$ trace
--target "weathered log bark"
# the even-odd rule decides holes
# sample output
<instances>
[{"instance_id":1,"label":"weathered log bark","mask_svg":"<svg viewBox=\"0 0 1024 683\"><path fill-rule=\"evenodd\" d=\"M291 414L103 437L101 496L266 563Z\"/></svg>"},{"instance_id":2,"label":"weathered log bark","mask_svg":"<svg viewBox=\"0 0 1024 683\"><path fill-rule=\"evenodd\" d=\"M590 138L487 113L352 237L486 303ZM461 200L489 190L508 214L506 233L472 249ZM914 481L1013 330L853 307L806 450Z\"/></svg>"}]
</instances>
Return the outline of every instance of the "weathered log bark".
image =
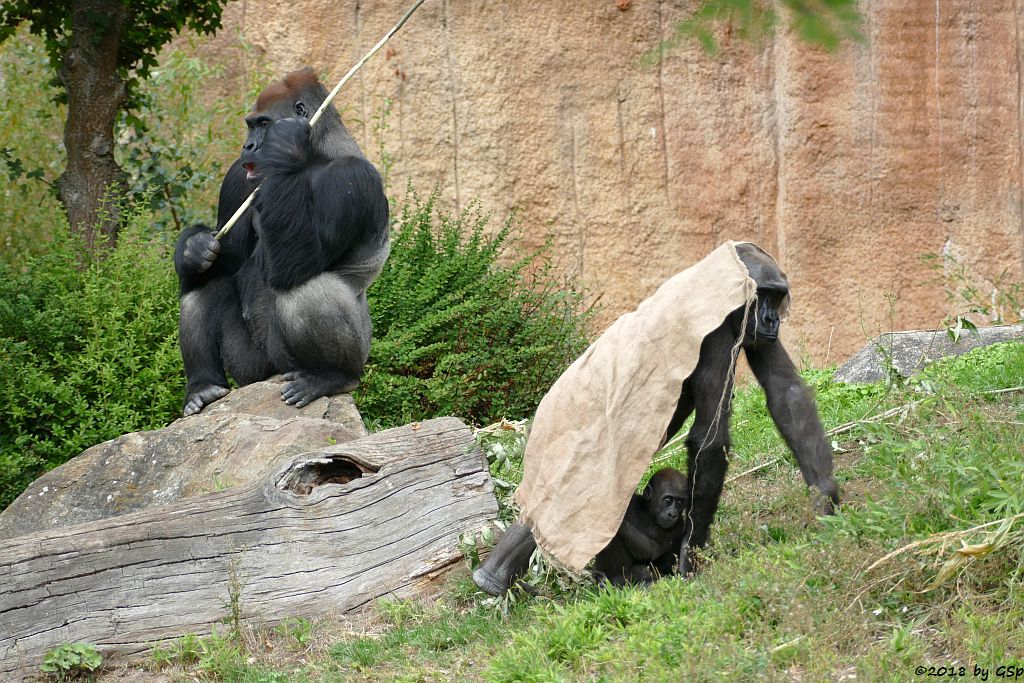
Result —
<instances>
[{"instance_id":1,"label":"weathered log bark","mask_svg":"<svg viewBox=\"0 0 1024 683\"><path fill-rule=\"evenodd\" d=\"M103 653L139 653L158 641L188 633L207 633L228 616L232 584L244 617L271 624L288 616L312 616L350 612L381 596L409 597L432 589L446 569L459 562L458 538L462 532L477 530L496 515L497 507L485 462L468 428L456 418L444 418L386 431L298 456L254 484L198 496L171 505L0 541L0 681L32 672L48 649L65 642L95 643Z\"/></svg>"}]
</instances>

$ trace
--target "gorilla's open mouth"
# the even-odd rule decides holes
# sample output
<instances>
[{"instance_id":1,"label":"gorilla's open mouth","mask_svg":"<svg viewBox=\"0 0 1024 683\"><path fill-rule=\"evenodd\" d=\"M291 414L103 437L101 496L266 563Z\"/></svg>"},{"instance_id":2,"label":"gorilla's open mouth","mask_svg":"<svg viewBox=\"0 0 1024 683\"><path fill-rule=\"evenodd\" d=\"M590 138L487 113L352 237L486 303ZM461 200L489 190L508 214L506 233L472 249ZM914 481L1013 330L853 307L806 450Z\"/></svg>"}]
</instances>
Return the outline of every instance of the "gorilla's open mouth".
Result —
<instances>
[{"instance_id":1,"label":"gorilla's open mouth","mask_svg":"<svg viewBox=\"0 0 1024 683\"><path fill-rule=\"evenodd\" d=\"M259 178L259 175L256 170L253 162L243 163L243 166L247 172L246 176L248 180L255 180Z\"/></svg>"}]
</instances>

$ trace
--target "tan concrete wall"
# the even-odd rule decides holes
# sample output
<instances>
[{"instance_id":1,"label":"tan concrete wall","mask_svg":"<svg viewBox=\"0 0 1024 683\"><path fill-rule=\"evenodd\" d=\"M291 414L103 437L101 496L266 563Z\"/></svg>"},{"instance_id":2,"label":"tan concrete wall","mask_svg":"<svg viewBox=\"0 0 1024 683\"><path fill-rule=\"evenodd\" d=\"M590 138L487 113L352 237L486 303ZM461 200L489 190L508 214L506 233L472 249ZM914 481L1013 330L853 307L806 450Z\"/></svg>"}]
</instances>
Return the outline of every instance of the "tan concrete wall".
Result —
<instances>
[{"instance_id":1,"label":"tan concrete wall","mask_svg":"<svg viewBox=\"0 0 1024 683\"><path fill-rule=\"evenodd\" d=\"M372 123L388 99L392 102L383 144L393 159L390 184L400 194L409 179L422 194L439 185L446 200L459 209L475 198L499 221L516 208L530 245L553 232L558 255L603 301L605 322L630 309L669 276L693 263L725 239L752 239L776 255L791 279L795 304L788 331L790 350L831 364L844 359L877 331L937 325L949 306L919 255L949 251L964 260L983 286L1004 271L1019 281L1024 275L1022 196L1021 31L1024 13L1008 0L862 0L867 41L829 56L783 32L760 48L734 40L722 29L723 50L711 57L693 43L672 50L659 66L642 67L637 59L665 36L693 3L668 0L635 0L625 12L612 0L537 2L482 0L427 0L398 36L340 95L343 114L371 159L379 157ZM238 31L280 73L310 63L331 86L403 13L410 1L237 0L225 8L225 31L201 48L208 59L223 61L235 75L252 61L234 46Z\"/></svg>"}]
</instances>

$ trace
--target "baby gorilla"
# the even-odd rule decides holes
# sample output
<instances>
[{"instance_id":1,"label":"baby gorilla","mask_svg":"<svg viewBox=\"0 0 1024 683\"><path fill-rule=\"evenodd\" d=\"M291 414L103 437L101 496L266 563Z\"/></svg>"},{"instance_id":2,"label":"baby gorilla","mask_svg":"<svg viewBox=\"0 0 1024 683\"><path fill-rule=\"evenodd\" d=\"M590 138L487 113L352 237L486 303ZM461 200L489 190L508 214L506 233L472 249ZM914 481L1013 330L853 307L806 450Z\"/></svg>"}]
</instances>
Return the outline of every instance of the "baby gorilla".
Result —
<instances>
[{"instance_id":1,"label":"baby gorilla","mask_svg":"<svg viewBox=\"0 0 1024 683\"><path fill-rule=\"evenodd\" d=\"M685 527L685 511L689 506L689 489L687 477L673 468L666 468L654 473L641 495L633 494L619 530L606 547L596 556L594 568L615 586L629 583L650 584L659 577L673 572Z\"/></svg>"}]
</instances>

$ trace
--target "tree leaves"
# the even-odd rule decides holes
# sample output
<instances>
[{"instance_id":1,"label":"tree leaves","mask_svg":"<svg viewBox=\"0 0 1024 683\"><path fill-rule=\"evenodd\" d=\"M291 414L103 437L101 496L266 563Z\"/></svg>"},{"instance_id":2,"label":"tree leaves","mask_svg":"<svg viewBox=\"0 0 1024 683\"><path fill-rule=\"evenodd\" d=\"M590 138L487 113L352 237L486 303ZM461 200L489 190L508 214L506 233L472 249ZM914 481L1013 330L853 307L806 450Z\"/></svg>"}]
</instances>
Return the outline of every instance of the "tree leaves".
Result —
<instances>
[{"instance_id":1,"label":"tree leaves","mask_svg":"<svg viewBox=\"0 0 1024 683\"><path fill-rule=\"evenodd\" d=\"M135 89L157 64L157 56L161 48L183 29L187 28L202 34L211 34L221 27L222 8L228 0L106 0L116 2L123 2L128 14L116 57L119 73L128 86L129 106L133 106ZM28 23L31 33L43 36L48 57L54 73L58 74L64 65L70 45L73 12L77 9L84 11L96 42L104 35L110 16L102 10L104 2L95 0L49 0L42 2L31 0L6 0L0 7L0 42L12 36L21 24ZM61 94L60 101L66 101L66 95Z\"/></svg>"}]
</instances>

